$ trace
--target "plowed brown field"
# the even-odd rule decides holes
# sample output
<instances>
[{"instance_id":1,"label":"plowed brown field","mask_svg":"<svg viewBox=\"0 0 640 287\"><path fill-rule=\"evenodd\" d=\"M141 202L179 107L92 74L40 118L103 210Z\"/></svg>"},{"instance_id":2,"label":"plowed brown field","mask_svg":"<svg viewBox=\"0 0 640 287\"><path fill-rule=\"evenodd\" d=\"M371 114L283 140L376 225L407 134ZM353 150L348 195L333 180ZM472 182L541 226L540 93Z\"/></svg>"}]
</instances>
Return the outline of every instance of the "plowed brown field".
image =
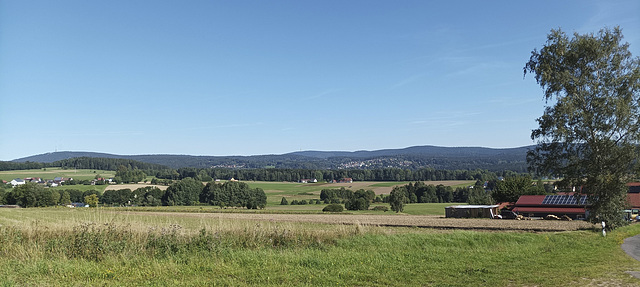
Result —
<instances>
[{"instance_id":1,"label":"plowed brown field","mask_svg":"<svg viewBox=\"0 0 640 287\"><path fill-rule=\"evenodd\" d=\"M567 221L533 220L520 221L516 220L464 219L443 218L436 216L390 215L356 215L334 214L259 214L237 213L192 213L170 212L126 212L130 214L145 216L190 217L205 219L209 218L217 220L247 220L281 222L295 222L337 224L354 224L403 227L415 227L445 229L503 230L538 231L567 231L596 228L599 226L583 221Z\"/></svg>"},{"instance_id":2,"label":"plowed brown field","mask_svg":"<svg viewBox=\"0 0 640 287\"><path fill-rule=\"evenodd\" d=\"M118 184L116 185L109 185L104 189L107 190L114 190L127 189L134 190L139 188L150 187L156 187L162 190L167 190L168 186L159 185L143 184Z\"/></svg>"}]
</instances>

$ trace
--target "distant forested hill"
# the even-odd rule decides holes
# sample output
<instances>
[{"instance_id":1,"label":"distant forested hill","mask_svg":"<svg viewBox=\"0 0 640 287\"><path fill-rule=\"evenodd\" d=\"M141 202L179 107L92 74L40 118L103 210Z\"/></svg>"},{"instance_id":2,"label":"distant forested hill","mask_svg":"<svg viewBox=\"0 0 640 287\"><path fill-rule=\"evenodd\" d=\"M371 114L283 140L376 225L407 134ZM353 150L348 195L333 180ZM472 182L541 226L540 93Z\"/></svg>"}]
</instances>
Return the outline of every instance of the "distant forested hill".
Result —
<instances>
[{"instance_id":1,"label":"distant forested hill","mask_svg":"<svg viewBox=\"0 0 640 287\"><path fill-rule=\"evenodd\" d=\"M484 169L492 171L512 170L518 172L526 172L526 152L533 146L503 149L498 149L475 147L454 147L416 146L400 149L389 149L370 151L357 151L353 152L337 151L304 151L278 155L234 156L201 156L179 155L118 155L102 153L80 152L57 152L38 155L17 159L12 162L37 162L48 163L80 157L113 158L130 160L165 166L176 169L185 167L204 168L212 167L238 169L253 168L321 169L367 169L390 168L415 169L423 168L446 169L452 170L459 169Z\"/></svg>"}]
</instances>

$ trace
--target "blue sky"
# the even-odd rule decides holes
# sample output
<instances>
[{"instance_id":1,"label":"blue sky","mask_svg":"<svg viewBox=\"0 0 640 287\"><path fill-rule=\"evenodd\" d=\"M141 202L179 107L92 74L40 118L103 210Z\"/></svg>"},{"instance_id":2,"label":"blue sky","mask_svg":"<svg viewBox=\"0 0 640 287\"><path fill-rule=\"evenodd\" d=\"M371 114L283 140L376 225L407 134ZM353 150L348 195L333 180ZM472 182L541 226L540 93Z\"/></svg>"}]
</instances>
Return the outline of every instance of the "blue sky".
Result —
<instances>
[{"instance_id":1,"label":"blue sky","mask_svg":"<svg viewBox=\"0 0 640 287\"><path fill-rule=\"evenodd\" d=\"M44 1L0 0L0 161L54 151L90 151L123 154L241 155L278 154L302 150L371 150L422 145L454 146L515 147L533 144L529 136L544 108L542 91L531 75L523 79L523 67L534 48L541 48L551 28L560 28L569 33L593 33L604 27L620 26L634 56L640 56L640 1L354 1Z\"/></svg>"}]
</instances>

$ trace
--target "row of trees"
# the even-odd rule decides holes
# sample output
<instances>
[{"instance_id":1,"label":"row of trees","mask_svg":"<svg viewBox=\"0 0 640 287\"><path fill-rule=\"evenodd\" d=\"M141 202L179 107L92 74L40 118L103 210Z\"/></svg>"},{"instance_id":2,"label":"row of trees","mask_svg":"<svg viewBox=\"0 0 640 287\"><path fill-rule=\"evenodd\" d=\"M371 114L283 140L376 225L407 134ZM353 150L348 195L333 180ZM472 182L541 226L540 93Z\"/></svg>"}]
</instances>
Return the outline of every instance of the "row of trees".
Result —
<instances>
[{"instance_id":1,"label":"row of trees","mask_svg":"<svg viewBox=\"0 0 640 287\"><path fill-rule=\"evenodd\" d=\"M303 199L304 200L292 200L289 204L289 201L284 197L282 197L280 204L281 205L298 205L317 204L322 204L322 201L319 199L309 199L308 201Z\"/></svg>"},{"instance_id":2,"label":"row of trees","mask_svg":"<svg viewBox=\"0 0 640 287\"><path fill-rule=\"evenodd\" d=\"M324 170L304 169L241 169L209 168L205 169L201 168L180 168L174 173L166 170L158 171L154 176L165 179L180 179L189 177L205 181L209 181L212 179L225 179L234 178L239 180L270 181L297 181L301 179L316 179L319 181L325 181L338 180L344 178L351 178L356 181L409 181L464 180L490 180L502 176L516 175L516 172L506 171L498 173L482 170L440 170L429 168L414 170L396 168L374 169L365 170L359 169Z\"/></svg>"},{"instance_id":3,"label":"row of trees","mask_svg":"<svg viewBox=\"0 0 640 287\"><path fill-rule=\"evenodd\" d=\"M138 169L144 171L148 174L154 174L161 171L170 172L174 170L162 165L142 162L128 159L106 158L82 157L73 158L46 163L36 162L14 162L0 161L0 171L11 170L40 169L52 167L60 167L64 169L85 169L108 170L116 171L122 166L123 166L130 170Z\"/></svg>"},{"instance_id":4,"label":"row of trees","mask_svg":"<svg viewBox=\"0 0 640 287\"><path fill-rule=\"evenodd\" d=\"M521 175L519 176L511 176L501 180L495 180L489 181L486 188L483 182L477 181L473 186L467 187L458 187L454 189L450 186L438 185L427 185L423 182L408 183L407 185L394 187L390 195L384 198L384 202L389 202L393 210L397 212L402 211L404 204L411 203L434 203L463 202L482 205L503 202L516 202L521 195L539 195L552 193L553 185L549 184L545 184L539 181L536 184L529 175Z\"/></svg>"},{"instance_id":5,"label":"row of trees","mask_svg":"<svg viewBox=\"0 0 640 287\"><path fill-rule=\"evenodd\" d=\"M94 190L82 191L74 189L62 190L58 190L45 187L35 183L27 183L27 184L16 186L15 188L7 189L0 187L0 204L17 205L24 207L41 207L61 205L67 205L76 202L86 202L86 198L93 195L95 196L99 196L98 191Z\"/></svg>"},{"instance_id":6,"label":"row of trees","mask_svg":"<svg viewBox=\"0 0 640 287\"><path fill-rule=\"evenodd\" d=\"M186 178L171 185L164 191L155 187L143 187L133 191L129 189L107 190L101 195L98 191L92 190L83 192L75 189L68 189L62 190L49 188L33 183L29 183L10 189L0 188L0 204L18 205L22 207L41 207L61 205L67 205L77 201L87 203L87 197L94 198L104 205L130 205L151 206L168 205L166 206L207 204L225 207L245 207L249 209L265 208L267 197L261 188L252 189L246 183L238 182L227 182L223 184L211 182L205 186L201 182L191 178Z\"/></svg>"},{"instance_id":7,"label":"row of trees","mask_svg":"<svg viewBox=\"0 0 640 287\"><path fill-rule=\"evenodd\" d=\"M394 187L389 196L384 197L384 202L388 202L394 212L402 212L405 204L412 203L437 203L460 202L466 202L470 204L491 204L493 200L489 191L485 190L483 183L478 180L475 185L470 187L459 187L454 190L451 186L437 185L427 185L422 182L409 183L408 185Z\"/></svg>"}]
</instances>

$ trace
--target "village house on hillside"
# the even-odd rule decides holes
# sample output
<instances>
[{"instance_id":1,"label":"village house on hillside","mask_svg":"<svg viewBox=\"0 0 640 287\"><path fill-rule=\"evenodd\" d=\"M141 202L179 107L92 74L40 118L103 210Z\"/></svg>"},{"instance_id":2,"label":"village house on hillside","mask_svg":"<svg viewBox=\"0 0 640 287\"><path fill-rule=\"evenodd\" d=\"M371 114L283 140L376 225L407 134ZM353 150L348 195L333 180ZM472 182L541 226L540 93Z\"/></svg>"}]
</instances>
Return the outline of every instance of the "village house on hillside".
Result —
<instances>
[{"instance_id":1,"label":"village house on hillside","mask_svg":"<svg viewBox=\"0 0 640 287\"><path fill-rule=\"evenodd\" d=\"M316 183L318 182L317 179L313 178L315 179L301 179L300 178L299 183Z\"/></svg>"},{"instance_id":2,"label":"village house on hillside","mask_svg":"<svg viewBox=\"0 0 640 287\"><path fill-rule=\"evenodd\" d=\"M38 177L27 177L22 179L18 178L14 179L9 182L2 180L2 184L10 184L14 187L28 183L32 183L49 186L54 187L61 185L66 182L72 181L74 179L72 178L55 177L54 179L50 179L46 180L42 178ZM105 182L112 183L111 179L105 179Z\"/></svg>"},{"instance_id":3,"label":"village house on hillside","mask_svg":"<svg viewBox=\"0 0 640 287\"><path fill-rule=\"evenodd\" d=\"M10 181L10 183L11 185L15 187L15 186L20 185L22 185L26 183L23 179L17 178Z\"/></svg>"}]
</instances>

